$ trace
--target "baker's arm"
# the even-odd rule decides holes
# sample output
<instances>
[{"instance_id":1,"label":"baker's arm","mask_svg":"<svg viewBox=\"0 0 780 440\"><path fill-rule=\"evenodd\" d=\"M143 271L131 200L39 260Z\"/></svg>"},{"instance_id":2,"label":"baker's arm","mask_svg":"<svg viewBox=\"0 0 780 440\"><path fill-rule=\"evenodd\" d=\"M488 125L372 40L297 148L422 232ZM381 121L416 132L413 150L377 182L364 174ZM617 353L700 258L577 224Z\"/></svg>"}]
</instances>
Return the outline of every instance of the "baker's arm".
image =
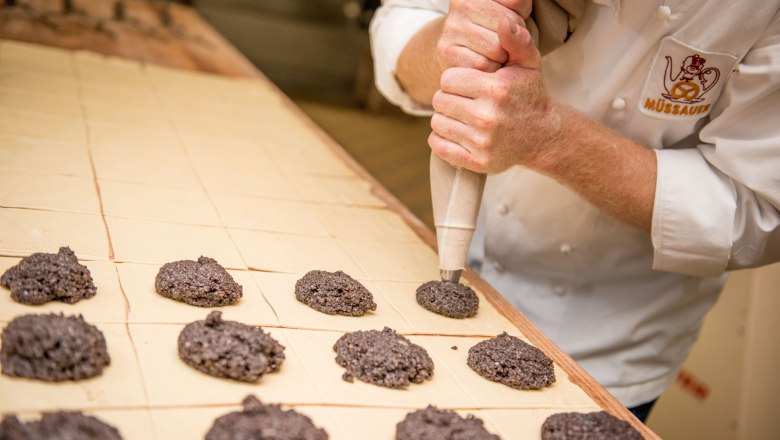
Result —
<instances>
[{"instance_id":1,"label":"baker's arm","mask_svg":"<svg viewBox=\"0 0 780 440\"><path fill-rule=\"evenodd\" d=\"M572 109L549 98L538 70L510 66L491 74L468 69L448 69L442 76L442 90L434 96L433 132L428 142L436 153L453 164L481 172L497 172L514 165L523 165L549 175L574 189L597 206L619 219L651 233L655 250L654 268L699 276L716 275L725 270L764 264L780 260L780 125L776 120L780 110L780 25L776 18L732 76L712 115L712 120L700 135L703 143L696 149L653 151L604 127ZM527 43L528 37L514 39L503 33L507 45ZM507 47L510 52L524 49Z\"/></svg>"}]
</instances>

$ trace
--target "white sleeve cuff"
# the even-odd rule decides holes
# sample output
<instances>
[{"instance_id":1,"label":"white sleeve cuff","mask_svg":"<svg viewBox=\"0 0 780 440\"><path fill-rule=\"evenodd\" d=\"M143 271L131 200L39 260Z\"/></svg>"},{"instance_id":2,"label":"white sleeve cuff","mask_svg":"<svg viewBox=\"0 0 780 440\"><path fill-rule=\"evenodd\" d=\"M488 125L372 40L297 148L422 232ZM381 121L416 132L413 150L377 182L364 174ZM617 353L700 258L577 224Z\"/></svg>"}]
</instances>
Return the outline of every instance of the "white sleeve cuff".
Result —
<instances>
[{"instance_id":1,"label":"white sleeve cuff","mask_svg":"<svg viewBox=\"0 0 780 440\"><path fill-rule=\"evenodd\" d=\"M370 27L371 47L374 60L375 83L381 94L392 103L398 106L405 112L415 115L431 115L433 112L431 107L418 104L403 90L396 77L396 64L403 49L409 41L420 29L433 20L442 16L442 12L424 9L411 9L383 6L377 10Z\"/></svg>"},{"instance_id":2,"label":"white sleeve cuff","mask_svg":"<svg viewBox=\"0 0 780 440\"><path fill-rule=\"evenodd\" d=\"M736 208L736 194L730 180L712 168L697 149L656 150L658 169L652 226L652 241L654 248L654 269L681 273L694 276L714 276L724 272L729 261L732 244L732 237Z\"/></svg>"}]
</instances>

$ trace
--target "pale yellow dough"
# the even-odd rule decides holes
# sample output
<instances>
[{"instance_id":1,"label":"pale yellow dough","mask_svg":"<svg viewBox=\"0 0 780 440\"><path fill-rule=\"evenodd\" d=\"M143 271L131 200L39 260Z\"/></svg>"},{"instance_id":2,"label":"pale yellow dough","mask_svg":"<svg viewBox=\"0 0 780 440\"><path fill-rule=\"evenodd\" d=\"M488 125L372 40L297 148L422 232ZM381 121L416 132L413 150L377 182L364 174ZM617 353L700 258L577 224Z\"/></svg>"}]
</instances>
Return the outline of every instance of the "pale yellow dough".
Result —
<instances>
[{"instance_id":1,"label":"pale yellow dough","mask_svg":"<svg viewBox=\"0 0 780 440\"><path fill-rule=\"evenodd\" d=\"M406 224L399 215L388 209L382 209L325 205L315 206L316 212L326 225L332 236L349 240L366 240L397 243L403 242L416 243L422 243L420 239Z\"/></svg>"},{"instance_id":2,"label":"pale yellow dough","mask_svg":"<svg viewBox=\"0 0 780 440\"><path fill-rule=\"evenodd\" d=\"M286 358L279 372L266 374L256 383L248 383L210 376L191 367L179 359L177 349L177 339L184 325L130 324L130 331L136 346L148 393L150 406L188 406L195 402L201 405L228 404L237 404L249 393L255 393L258 397L270 401L292 403L321 403L325 401L285 336L281 329L269 328L264 330L286 347L285 353Z\"/></svg>"},{"instance_id":3,"label":"pale yellow dough","mask_svg":"<svg viewBox=\"0 0 780 440\"><path fill-rule=\"evenodd\" d=\"M235 228L290 234L309 235L329 237L330 233L318 216L315 209L309 204L300 201L253 197L241 195L216 193L212 193L211 197L225 226Z\"/></svg>"},{"instance_id":4,"label":"pale yellow dough","mask_svg":"<svg viewBox=\"0 0 780 440\"><path fill-rule=\"evenodd\" d=\"M109 149L132 151L137 154L141 152L154 154L159 153L174 154L180 154L184 152L184 148L175 133L166 130L152 129L123 125L95 122L89 122L88 127L90 148L94 150Z\"/></svg>"},{"instance_id":5,"label":"pale yellow dough","mask_svg":"<svg viewBox=\"0 0 780 440\"><path fill-rule=\"evenodd\" d=\"M146 405L144 386L131 342L125 324L91 323L103 332L111 360L110 365L106 367L101 375L87 380L52 383L29 379L16 378L0 375L0 412L33 411L64 409L97 409L142 407Z\"/></svg>"},{"instance_id":6,"label":"pale yellow dough","mask_svg":"<svg viewBox=\"0 0 780 440\"><path fill-rule=\"evenodd\" d=\"M86 143L76 144L42 139L8 136L3 133L0 137L0 168L40 172L48 174L58 174L87 177L92 179L93 175Z\"/></svg>"},{"instance_id":7,"label":"pale yellow dough","mask_svg":"<svg viewBox=\"0 0 780 440\"><path fill-rule=\"evenodd\" d=\"M141 155L136 151L130 149L126 150L112 149L96 149L91 152L98 179L108 179L140 183L157 186L168 186L182 188L199 188L199 182L192 168L186 155L182 152L151 151Z\"/></svg>"},{"instance_id":8,"label":"pale yellow dough","mask_svg":"<svg viewBox=\"0 0 780 440\"><path fill-rule=\"evenodd\" d=\"M230 270L230 275L243 287L243 297L235 304L228 306L209 308L198 307L164 297L155 291L155 280L161 266L125 263L117 263L116 265L123 290L128 299L130 308L128 317L128 321L132 323L165 323L186 324L195 320L204 319L207 314L214 310L219 310L223 312L223 319L233 320L254 325L277 325L278 321L272 308L266 301L256 284L250 272Z\"/></svg>"},{"instance_id":9,"label":"pale yellow dough","mask_svg":"<svg viewBox=\"0 0 780 440\"><path fill-rule=\"evenodd\" d=\"M36 138L41 137L49 140L76 143L86 143L86 136L85 123L80 114L73 117L59 117L38 113L0 108L0 132L7 136L15 136Z\"/></svg>"},{"instance_id":10,"label":"pale yellow dough","mask_svg":"<svg viewBox=\"0 0 780 440\"><path fill-rule=\"evenodd\" d=\"M416 281L423 282L440 278L438 266L438 259L434 251L426 245L421 243L396 243L364 240L360 241L345 239L341 239L340 242L367 275L368 279L377 280Z\"/></svg>"},{"instance_id":11,"label":"pale yellow dough","mask_svg":"<svg viewBox=\"0 0 780 440\"><path fill-rule=\"evenodd\" d=\"M34 252L55 252L62 246L69 246L80 258L90 260L107 260L109 247L105 227L99 215L22 209L0 208L0 222L3 226L0 230L0 254L11 256L26 256Z\"/></svg>"},{"instance_id":12,"label":"pale yellow dough","mask_svg":"<svg viewBox=\"0 0 780 440\"><path fill-rule=\"evenodd\" d=\"M100 261L79 261L88 268L97 289L96 295L91 298L82 300L75 304L69 304L58 301L52 301L39 306L31 306L18 303L11 298L9 289L0 288L0 321L9 321L18 316L26 314L57 313L61 312L67 315L82 314L89 323L113 323L124 324L126 317L126 303L119 284L119 279L113 263ZM21 258L0 257L0 274L4 273L7 269L18 264Z\"/></svg>"},{"instance_id":13,"label":"pale yellow dough","mask_svg":"<svg viewBox=\"0 0 780 440\"><path fill-rule=\"evenodd\" d=\"M290 181L297 192L297 198L303 200L312 202L374 207L385 207L385 203L371 192L371 187L369 183L359 179L340 178L320 176L300 176Z\"/></svg>"},{"instance_id":14,"label":"pale yellow dough","mask_svg":"<svg viewBox=\"0 0 780 440\"><path fill-rule=\"evenodd\" d=\"M286 327L351 331L357 330L380 329L386 326L393 328L402 333L409 332L411 328L408 322L395 310L378 290L375 283L369 281L359 280L373 295L377 307L376 311L369 311L365 315L357 317L351 317L336 315L329 315L314 309L299 301L295 297L295 284L304 274L285 274L261 272L253 272L252 274L261 290L270 303L279 318L279 323Z\"/></svg>"},{"instance_id":15,"label":"pale yellow dough","mask_svg":"<svg viewBox=\"0 0 780 440\"><path fill-rule=\"evenodd\" d=\"M95 214L100 214L99 202L94 181L91 177L74 176L57 174L46 174L36 171L17 169L7 169L0 172L0 206L22 208L27 208Z\"/></svg>"},{"instance_id":16,"label":"pale yellow dough","mask_svg":"<svg viewBox=\"0 0 780 440\"><path fill-rule=\"evenodd\" d=\"M0 59L0 83L5 87L24 90L30 93L36 93L43 96L47 96L77 100L79 96L78 82L72 77L47 74L42 72L32 72L28 70L21 70L12 66L6 66Z\"/></svg>"},{"instance_id":17,"label":"pale yellow dough","mask_svg":"<svg viewBox=\"0 0 780 440\"><path fill-rule=\"evenodd\" d=\"M195 259L202 255L207 255L217 260L224 267L230 269L245 269L246 267L233 242L225 229L218 227L187 225L112 217L106 217L114 250L115 261L122 262L153 263L160 264L185 259Z\"/></svg>"},{"instance_id":18,"label":"pale yellow dough","mask_svg":"<svg viewBox=\"0 0 780 440\"><path fill-rule=\"evenodd\" d=\"M49 96L33 93L28 93L23 90L6 87L0 82L0 107L11 110L27 112L31 112L58 117L81 117L81 108L78 99L71 97L62 97L54 95Z\"/></svg>"}]
</instances>

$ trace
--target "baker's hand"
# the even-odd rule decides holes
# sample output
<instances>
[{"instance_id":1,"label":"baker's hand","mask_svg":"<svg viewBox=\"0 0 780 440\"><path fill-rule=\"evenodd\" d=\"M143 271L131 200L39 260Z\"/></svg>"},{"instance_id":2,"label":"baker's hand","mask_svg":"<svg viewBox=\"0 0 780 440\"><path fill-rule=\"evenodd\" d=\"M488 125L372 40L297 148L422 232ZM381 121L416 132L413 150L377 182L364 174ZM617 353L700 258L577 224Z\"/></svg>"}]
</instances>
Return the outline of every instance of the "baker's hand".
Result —
<instances>
[{"instance_id":1,"label":"baker's hand","mask_svg":"<svg viewBox=\"0 0 780 440\"><path fill-rule=\"evenodd\" d=\"M441 70L451 67L468 67L487 72L495 72L507 61L508 55L505 49L501 47L497 34L499 23L507 17L521 26L525 26L524 19L530 15L533 0L451 0L449 12L444 21L440 37L436 46L436 53Z\"/></svg>"},{"instance_id":2,"label":"baker's hand","mask_svg":"<svg viewBox=\"0 0 780 440\"><path fill-rule=\"evenodd\" d=\"M445 71L441 78L441 90L437 91L432 102L435 112L431 120L432 132L429 138L429 144L435 153L453 165L484 173L497 173L517 164L528 164L541 158L542 154L558 143L554 141L561 131L561 120L555 104L549 97L544 86L540 70L541 56L526 28L513 24L511 16L500 20L498 32L501 45L509 54L506 66L492 73L466 68L451 68Z\"/></svg>"}]
</instances>

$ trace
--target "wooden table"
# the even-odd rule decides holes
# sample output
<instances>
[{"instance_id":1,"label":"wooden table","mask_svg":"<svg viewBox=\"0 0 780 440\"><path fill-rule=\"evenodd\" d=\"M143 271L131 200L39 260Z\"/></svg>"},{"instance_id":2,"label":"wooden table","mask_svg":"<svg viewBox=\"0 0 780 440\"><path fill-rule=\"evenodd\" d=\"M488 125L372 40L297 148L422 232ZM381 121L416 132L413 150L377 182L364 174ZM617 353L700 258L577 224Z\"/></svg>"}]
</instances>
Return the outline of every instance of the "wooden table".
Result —
<instances>
[{"instance_id":1,"label":"wooden table","mask_svg":"<svg viewBox=\"0 0 780 440\"><path fill-rule=\"evenodd\" d=\"M197 416L206 421L233 408L247 391L297 408L327 428L335 438L357 436L344 421L374 412L392 420L422 402L363 384L310 384L318 391L314 397L296 384L319 358L312 358L306 340L331 344L340 332L390 323L432 351L442 380L455 378L459 385L429 384L412 387L412 393L427 386L442 393L429 396L437 405L477 414L509 439L508 422L524 414L539 423L549 414L565 410L602 408L632 423L648 438L658 438L484 281L470 270L464 277L483 297L480 315L493 314L489 326L479 328L430 314L408 303L415 285L436 277L435 235L256 70L194 15L188 11L192 23L220 47L217 64L195 56L182 56L176 67L243 74L251 79L234 79L155 67L152 62L175 59L147 47L123 48L117 54L146 61L146 65L84 52L69 52L0 40L0 163L8 190L0 195L0 253L3 270L33 251L55 252L58 246L70 244L98 280L99 296L72 306L53 303L38 309L82 313L106 333L115 361L105 377L86 384L50 385L0 378L0 410L30 412L69 406L89 410L118 425L131 439L154 433L162 439ZM218 259L246 287L242 305L225 308L225 318L265 326L296 354L279 376L268 375L256 388L214 379L190 371L175 358L175 336L184 323L205 317L205 311L161 298L153 292L153 277L162 262L195 257L202 253ZM455 354L435 347L460 344L460 357L471 344L501 330L519 334L547 353L559 367L558 402L550 405L544 394L517 392L517 402L504 390L454 374ZM344 270L365 282L382 299L376 316L364 322L315 317L291 299L291 283L309 269ZM0 322L31 311L2 296ZM178 388L154 370L164 364L183 382ZM471 384L495 391L496 401L479 401ZM56 41L73 48L76 37ZM467 391L445 398L455 386ZM208 396L185 392L193 386Z\"/></svg>"}]
</instances>

